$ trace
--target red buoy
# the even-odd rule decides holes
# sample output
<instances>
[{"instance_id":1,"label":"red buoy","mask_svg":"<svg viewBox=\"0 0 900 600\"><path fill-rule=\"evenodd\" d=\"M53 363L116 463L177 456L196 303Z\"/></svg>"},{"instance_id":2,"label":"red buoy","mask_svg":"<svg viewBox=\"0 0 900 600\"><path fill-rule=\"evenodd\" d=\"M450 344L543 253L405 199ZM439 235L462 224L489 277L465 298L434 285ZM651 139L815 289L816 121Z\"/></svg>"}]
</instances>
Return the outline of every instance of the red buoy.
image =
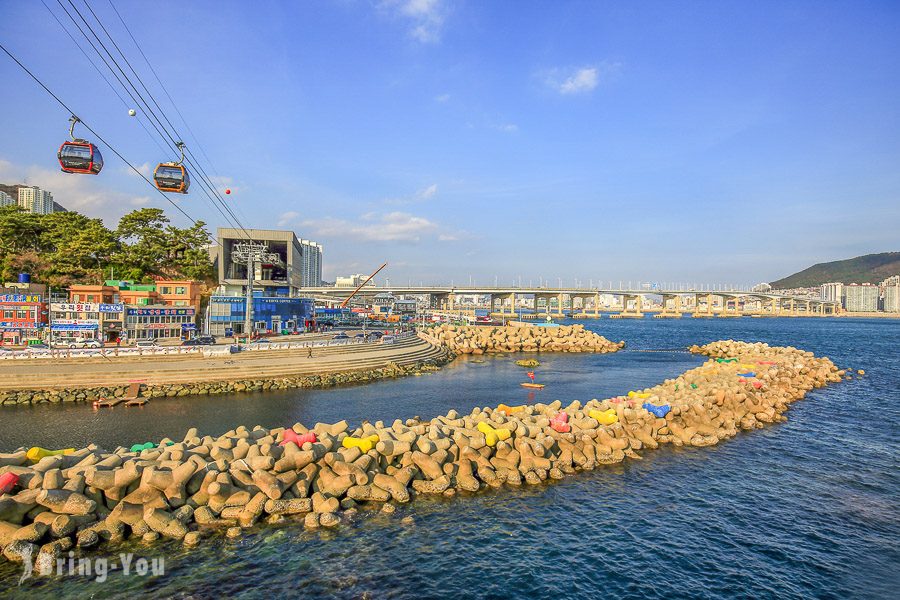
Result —
<instances>
[{"instance_id":1,"label":"red buoy","mask_svg":"<svg viewBox=\"0 0 900 600\"><path fill-rule=\"evenodd\" d=\"M226 189L225 192L226 195L230 195L231 191L230 189Z\"/></svg>"}]
</instances>

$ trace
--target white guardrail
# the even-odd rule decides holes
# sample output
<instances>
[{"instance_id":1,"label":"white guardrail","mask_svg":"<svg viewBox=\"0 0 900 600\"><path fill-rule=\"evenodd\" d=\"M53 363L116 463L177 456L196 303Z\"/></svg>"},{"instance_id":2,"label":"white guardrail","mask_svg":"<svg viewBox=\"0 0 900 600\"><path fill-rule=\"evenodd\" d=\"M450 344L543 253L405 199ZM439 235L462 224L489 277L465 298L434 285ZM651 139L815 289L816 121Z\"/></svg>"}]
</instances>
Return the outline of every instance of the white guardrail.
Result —
<instances>
[{"instance_id":1,"label":"white guardrail","mask_svg":"<svg viewBox=\"0 0 900 600\"><path fill-rule=\"evenodd\" d=\"M72 358L107 358L119 356L141 356L194 355L201 354L206 357L214 357L232 354L236 352L254 352L274 350L320 348L367 344L380 344L382 340L372 338L368 340L353 337L345 339L340 339L261 343L252 343L248 346L240 346L240 350L234 350L238 345L192 346L163 346L146 348L128 347L92 349L88 348L82 349L52 348L48 349L0 350L0 360L14 360ZM416 336L416 332L404 332L393 336L396 341Z\"/></svg>"}]
</instances>

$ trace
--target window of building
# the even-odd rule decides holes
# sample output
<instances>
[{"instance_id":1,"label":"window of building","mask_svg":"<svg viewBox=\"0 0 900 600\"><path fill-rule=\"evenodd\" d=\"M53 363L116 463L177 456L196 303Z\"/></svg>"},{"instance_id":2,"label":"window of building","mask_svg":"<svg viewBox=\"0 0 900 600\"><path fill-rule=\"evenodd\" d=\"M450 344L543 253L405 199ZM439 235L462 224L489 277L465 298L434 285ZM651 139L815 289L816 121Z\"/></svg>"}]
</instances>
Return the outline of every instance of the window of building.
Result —
<instances>
[{"instance_id":1,"label":"window of building","mask_svg":"<svg viewBox=\"0 0 900 600\"><path fill-rule=\"evenodd\" d=\"M184 287L176 287L175 290L175 294L178 295L182 295L186 294L186 288Z\"/></svg>"}]
</instances>

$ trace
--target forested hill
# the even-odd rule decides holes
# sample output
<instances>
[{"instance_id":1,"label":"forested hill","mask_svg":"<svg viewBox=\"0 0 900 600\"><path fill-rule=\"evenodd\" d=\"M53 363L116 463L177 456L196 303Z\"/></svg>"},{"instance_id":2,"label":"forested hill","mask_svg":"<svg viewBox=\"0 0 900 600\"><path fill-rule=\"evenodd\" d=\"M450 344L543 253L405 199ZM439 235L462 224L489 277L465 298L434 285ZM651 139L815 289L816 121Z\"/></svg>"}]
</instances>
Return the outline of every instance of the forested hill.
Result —
<instances>
[{"instance_id":1,"label":"forested hill","mask_svg":"<svg viewBox=\"0 0 900 600\"><path fill-rule=\"evenodd\" d=\"M877 283L893 275L900 275L900 252L884 252L886 253L871 254L843 260L816 264L804 270L773 282L769 284L775 289L789 289L803 287L811 287L831 282L850 283Z\"/></svg>"}]
</instances>

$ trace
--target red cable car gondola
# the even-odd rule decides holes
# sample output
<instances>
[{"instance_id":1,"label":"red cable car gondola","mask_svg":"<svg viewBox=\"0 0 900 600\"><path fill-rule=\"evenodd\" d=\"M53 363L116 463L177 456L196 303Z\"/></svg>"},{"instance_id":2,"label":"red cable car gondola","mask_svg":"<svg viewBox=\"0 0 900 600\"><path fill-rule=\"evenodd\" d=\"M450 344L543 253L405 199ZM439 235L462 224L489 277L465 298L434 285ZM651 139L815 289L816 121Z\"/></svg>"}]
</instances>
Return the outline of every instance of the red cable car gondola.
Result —
<instances>
[{"instance_id":1,"label":"red cable car gondola","mask_svg":"<svg viewBox=\"0 0 900 600\"><path fill-rule=\"evenodd\" d=\"M181 160L177 162L160 163L156 168L154 172L154 180L157 188L164 192L180 193L187 194L190 184L190 178L187 170L182 164L184 160L184 144L178 141L177 146L181 152Z\"/></svg>"},{"instance_id":2,"label":"red cable car gondola","mask_svg":"<svg viewBox=\"0 0 900 600\"><path fill-rule=\"evenodd\" d=\"M70 119L70 135L71 141L67 141L62 144L58 152L58 158L62 172L80 174L99 174L103 167L103 158L97 146L83 139L74 138L74 125L81 120L73 115Z\"/></svg>"}]
</instances>

